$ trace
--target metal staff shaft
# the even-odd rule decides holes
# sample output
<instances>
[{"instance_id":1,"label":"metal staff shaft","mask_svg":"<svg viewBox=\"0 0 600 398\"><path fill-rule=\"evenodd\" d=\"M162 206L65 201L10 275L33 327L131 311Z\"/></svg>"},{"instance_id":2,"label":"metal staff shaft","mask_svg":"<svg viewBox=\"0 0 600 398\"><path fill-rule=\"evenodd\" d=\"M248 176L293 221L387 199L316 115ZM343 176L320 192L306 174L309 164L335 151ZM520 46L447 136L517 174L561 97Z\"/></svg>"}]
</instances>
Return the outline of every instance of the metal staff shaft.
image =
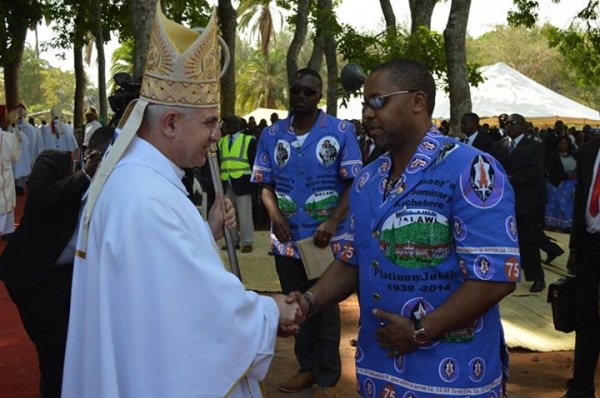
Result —
<instances>
[{"instance_id":1,"label":"metal staff shaft","mask_svg":"<svg viewBox=\"0 0 600 398\"><path fill-rule=\"evenodd\" d=\"M223 199L224 199L224 192L220 176L220 170L217 157L217 145L213 142L210 146L208 152L208 161L213 185L216 195L222 195ZM226 243L229 262L232 273L237 276L240 281L242 280L236 252L235 249L235 244L231 230L224 225L224 234ZM222 202L223 208L223 214L225 214L224 201Z\"/></svg>"}]
</instances>

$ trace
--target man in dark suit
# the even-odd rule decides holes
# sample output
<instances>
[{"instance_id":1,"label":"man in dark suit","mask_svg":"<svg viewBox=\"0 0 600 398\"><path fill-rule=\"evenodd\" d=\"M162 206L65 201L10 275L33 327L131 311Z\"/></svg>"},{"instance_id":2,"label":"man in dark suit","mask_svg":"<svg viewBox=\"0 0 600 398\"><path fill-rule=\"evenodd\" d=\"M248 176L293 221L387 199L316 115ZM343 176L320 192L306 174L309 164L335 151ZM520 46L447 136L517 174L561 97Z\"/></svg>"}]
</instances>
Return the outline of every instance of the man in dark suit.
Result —
<instances>
[{"instance_id":1,"label":"man in dark suit","mask_svg":"<svg viewBox=\"0 0 600 398\"><path fill-rule=\"evenodd\" d=\"M600 176L599 170L600 160L600 140L594 140L580 148L577 156L577 182L574 199L573 225L569 243L570 253L567 265L570 272L576 275L576 333L574 357L573 378L567 382L568 389L563 398L594 398L594 379L600 351L600 330L599 305L600 265L598 261L600 257Z\"/></svg>"},{"instance_id":2,"label":"man in dark suit","mask_svg":"<svg viewBox=\"0 0 600 398\"><path fill-rule=\"evenodd\" d=\"M76 233L82 200L104 152L113 137L114 128L104 126L93 134L85 154L85 163L80 171L75 171L73 154L67 151L47 150L41 153L35 163L29 178L29 192L21 222L8 243L0 258L0 274L12 299L17 307L26 332L36 346L40 370L40 393L43 398L60 398L65 348L67 335Z\"/></svg>"},{"instance_id":3,"label":"man in dark suit","mask_svg":"<svg viewBox=\"0 0 600 398\"><path fill-rule=\"evenodd\" d=\"M461 130L465 136L461 141L478 149L484 152L490 153L494 145L495 141L490 137L478 130L480 128L479 124L480 120L477 114L471 112L463 115L460 122L460 126Z\"/></svg>"},{"instance_id":4,"label":"man in dark suit","mask_svg":"<svg viewBox=\"0 0 600 398\"><path fill-rule=\"evenodd\" d=\"M545 287L544 272L541 265L541 259L539 250L538 217L539 186L544 177L544 152L542 144L527 137L528 126L523 116L519 114L513 114L508 117L506 124L507 135L497 142L492 151L492 155L498 159L504 167L515 194L516 218L522 266L527 281L533 281L530 292L535 293L543 291Z\"/></svg>"},{"instance_id":5,"label":"man in dark suit","mask_svg":"<svg viewBox=\"0 0 600 398\"><path fill-rule=\"evenodd\" d=\"M384 149L376 145L374 140L370 136L367 130L363 126L364 132L358 138L358 142L362 157L363 166L365 166L371 162L376 159L381 155L386 152Z\"/></svg>"}]
</instances>

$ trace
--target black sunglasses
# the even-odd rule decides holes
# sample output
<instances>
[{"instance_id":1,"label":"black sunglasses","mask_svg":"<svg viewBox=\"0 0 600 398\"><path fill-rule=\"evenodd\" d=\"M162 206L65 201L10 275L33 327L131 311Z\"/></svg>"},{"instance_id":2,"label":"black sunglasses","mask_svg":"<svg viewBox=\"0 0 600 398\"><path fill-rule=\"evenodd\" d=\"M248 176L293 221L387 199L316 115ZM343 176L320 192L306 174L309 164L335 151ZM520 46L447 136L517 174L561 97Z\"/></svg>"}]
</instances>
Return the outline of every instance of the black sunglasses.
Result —
<instances>
[{"instance_id":1,"label":"black sunglasses","mask_svg":"<svg viewBox=\"0 0 600 398\"><path fill-rule=\"evenodd\" d=\"M514 126L518 124L518 121L516 120L508 120L507 123L507 125Z\"/></svg>"},{"instance_id":2,"label":"black sunglasses","mask_svg":"<svg viewBox=\"0 0 600 398\"><path fill-rule=\"evenodd\" d=\"M290 93L294 95L298 95L302 93L304 96L309 97L313 96L316 94L321 92L320 90L316 90L311 88L294 85L289 88Z\"/></svg>"},{"instance_id":3,"label":"black sunglasses","mask_svg":"<svg viewBox=\"0 0 600 398\"><path fill-rule=\"evenodd\" d=\"M378 110L382 109L385 105L385 99L391 96L397 95L401 94L412 93L416 92L416 90L403 90L381 95L372 97L362 102L363 110L367 106L374 110Z\"/></svg>"}]
</instances>

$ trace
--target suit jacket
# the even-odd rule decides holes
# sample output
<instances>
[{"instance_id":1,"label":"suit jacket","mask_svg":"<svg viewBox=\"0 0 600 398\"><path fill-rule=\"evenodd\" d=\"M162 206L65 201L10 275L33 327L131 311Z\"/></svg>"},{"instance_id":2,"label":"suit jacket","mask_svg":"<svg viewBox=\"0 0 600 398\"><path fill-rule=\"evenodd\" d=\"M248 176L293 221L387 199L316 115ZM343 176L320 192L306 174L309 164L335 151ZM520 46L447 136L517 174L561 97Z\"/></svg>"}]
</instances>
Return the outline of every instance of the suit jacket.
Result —
<instances>
[{"instance_id":1,"label":"suit jacket","mask_svg":"<svg viewBox=\"0 0 600 398\"><path fill-rule=\"evenodd\" d=\"M10 239L0 258L0 270L5 284L9 291L22 294L34 287L55 265L57 260L74 233L78 222L81 200L90 183L89 179L82 171L72 172L72 157L69 151L45 150L38 157L29 178L29 192L20 224Z\"/></svg>"},{"instance_id":2,"label":"suit jacket","mask_svg":"<svg viewBox=\"0 0 600 398\"><path fill-rule=\"evenodd\" d=\"M570 249L578 250L582 241L583 235L587 232L585 220L585 215L587 200L591 187L594 170L594 166L597 154L600 147L600 140L594 140L582 146L581 146L576 156L577 162L577 184L575 190L574 200L573 221L569 245Z\"/></svg>"},{"instance_id":3,"label":"suit jacket","mask_svg":"<svg viewBox=\"0 0 600 398\"><path fill-rule=\"evenodd\" d=\"M386 152L384 149L376 145L375 146L374 148L371 152L364 163L363 166L365 166ZM363 135L358 138L359 148L362 155L365 146L366 136Z\"/></svg>"},{"instance_id":4,"label":"suit jacket","mask_svg":"<svg viewBox=\"0 0 600 398\"><path fill-rule=\"evenodd\" d=\"M492 138L485 134L479 131L472 145L474 147L484 152L491 153L492 150L496 141Z\"/></svg>"},{"instance_id":5,"label":"suit jacket","mask_svg":"<svg viewBox=\"0 0 600 398\"><path fill-rule=\"evenodd\" d=\"M513 151L509 155L510 137L504 137L495 144L492 150L492 154L503 166L509 178L515 194L516 215L523 215L536 216L538 211L538 205L542 198L540 198L540 187L544 182L544 149L542 143L533 140L527 137L523 137Z\"/></svg>"}]
</instances>

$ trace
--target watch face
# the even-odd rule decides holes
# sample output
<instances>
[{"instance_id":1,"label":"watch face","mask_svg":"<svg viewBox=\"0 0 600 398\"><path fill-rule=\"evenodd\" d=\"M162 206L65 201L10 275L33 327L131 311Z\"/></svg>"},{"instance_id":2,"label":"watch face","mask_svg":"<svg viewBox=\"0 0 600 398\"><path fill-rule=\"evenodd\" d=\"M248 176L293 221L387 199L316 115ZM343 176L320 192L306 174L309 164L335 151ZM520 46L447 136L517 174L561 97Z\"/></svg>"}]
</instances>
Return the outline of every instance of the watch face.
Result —
<instances>
[{"instance_id":1,"label":"watch face","mask_svg":"<svg viewBox=\"0 0 600 398\"><path fill-rule=\"evenodd\" d=\"M429 341L429 335L426 330L422 329L415 331L414 336L414 340L417 344L422 345L427 344Z\"/></svg>"}]
</instances>

